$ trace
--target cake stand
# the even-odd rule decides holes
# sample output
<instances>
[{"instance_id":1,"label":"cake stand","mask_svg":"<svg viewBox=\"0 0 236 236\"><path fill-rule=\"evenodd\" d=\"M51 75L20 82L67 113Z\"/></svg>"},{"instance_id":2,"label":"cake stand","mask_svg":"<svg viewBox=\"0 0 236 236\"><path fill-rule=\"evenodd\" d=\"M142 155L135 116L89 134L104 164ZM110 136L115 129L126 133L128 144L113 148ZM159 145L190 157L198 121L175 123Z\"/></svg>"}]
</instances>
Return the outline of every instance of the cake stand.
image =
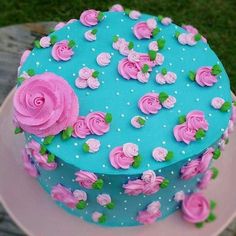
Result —
<instances>
[{"instance_id":1,"label":"cake stand","mask_svg":"<svg viewBox=\"0 0 236 236\"><path fill-rule=\"evenodd\" d=\"M214 199L218 204L215 212L218 218L215 222L206 224L203 229L198 229L193 225L183 221L179 212L177 212L166 219L149 226L144 226L116 228L105 228L90 224L68 214L60 208L56 206L50 197L41 188L34 179L28 176L23 169L20 156L20 151L24 144L23 135L14 135L14 129L11 116L12 110L12 101L14 89L8 96L2 106L0 112L0 200L14 221L30 236L49 236L53 235L62 236L90 236L94 235L99 236L144 236L163 236L175 235L178 236L206 236L218 235L230 222L236 215L236 193L235 189L236 173L234 169L236 166L236 158L233 157L236 152L236 131L231 135L229 144L220 159L213 164L220 169L220 174L218 178L211 182L205 193L209 199Z\"/></svg>"}]
</instances>

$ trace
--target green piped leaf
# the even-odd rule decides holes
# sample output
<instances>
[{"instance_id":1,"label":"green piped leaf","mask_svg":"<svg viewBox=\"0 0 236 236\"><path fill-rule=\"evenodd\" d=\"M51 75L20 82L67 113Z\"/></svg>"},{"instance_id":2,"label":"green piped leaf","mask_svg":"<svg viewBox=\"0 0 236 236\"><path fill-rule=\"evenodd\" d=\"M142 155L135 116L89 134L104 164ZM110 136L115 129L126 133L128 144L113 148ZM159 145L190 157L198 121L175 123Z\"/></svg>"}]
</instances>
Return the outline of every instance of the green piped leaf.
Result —
<instances>
[{"instance_id":1,"label":"green piped leaf","mask_svg":"<svg viewBox=\"0 0 236 236\"><path fill-rule=\"evenodd\" d=\"M76 204L76 208L80 210L85 209L87 205L86 201L82 200L81 200Z\"/></svg>"},{"instance_id":2,"label":"green piped leaf","mask_svg":"<svg viewBox=\"0 0 236 236\"><path fill-rule=\"evenodd\" d=\"M95 189L101 190L103 187L103 180L102 179L98 179L97 181L92 184L92 188Z\"/></svg>"},{"instance_id":3,"label":"green piped leaf","mask_svg":"<svg viewBox=\"0 0 236 236\"><path fill-rule=\"evenodd\" d=\"M167 188L169 184L169 180L168 179L164 179L162 183L160 184L160 188Z\"/></svg>"},{"instance_id":4,"label":"green piped leaf","mask_svg":"<svg viewBox=\"0 0 236 236\"><path fill-rule=\"evenodd\" d=\"M226 101L225 103L224 101L224 103L220 109L221 112L228 112L228 111L231 107L231 102Z\"/></svg>"},{"instance_id":5,"label":"green piped leaf","mask_svg":"<svg viewBox=\"0 0 236 236\"><path fill-rule=\"evenodd\" d=\"M55 155L51 153L49 154L48 155L47 163L53 163L55 160Z\"/></svg>"},{"instance_id":6,"label":"green piped leaf","mask_svg":"<svg viewBox=\"0 0 236 236\"><path fill-rule=\"evenodd\" d=\"M221 73L222 72L221 67L217 64L213 66L211 72L212 75L217 75Z\"/></svg>"},{"instance_id":7,"label":"green piped leaf","mask_svg":"<svg viewBox=\"0 0 236 236\"><path fill-rule=\"evenodd\" d=\"M41 143L40 150L40 154L44 155L45 153L46 155L47 150L46 146L42 144Z\"/></svg>"},{"instance_id":8,"label":"green piped leaf","mask_svg":"<svg viewBox=\"0 0 236 236\"><path fill-rule=\"evenodd\" d=\"M89 152L89 145L86 143L85 142L82 146L83 151L87 153Z\"/></svg>"},{"instance_id":9,"label":"green piped leaf","mask_svg":"<svg viewBox=\"0 0 236 236\"><path fill-rule=\"evenodd\" d=\"M23 132L23 131L20 127L16 127L14 131L15 134L18 134Z\"/></svg>"},{"instance_id":10,"label":"green piped leaf","mask_svg":"<svg viewBox=\"0 0 236 236\"><path fill-rule=\"evenodd\" d=\"M99 224L100 222L101 224L106 222L106 216L103 214L98 220Z\"/></svg>"},{"instance_id":11,"label":"green piped leaf","mask_svg":"<svg viewBox=\"0 0 236 236\"><path fill-rule=\"evenodd\" d=\"M212 179L216 179L217 178L219 174L219 170L215 167L213 167L211 168L212 174Z\"/></svg>"},{"instance_id":12,"label":"green piped leaf","mask_svg":"<svg viewBox=\"0 0 236 236\"><path fill-rule=\"evenodd\" d=\"M73 48L76 44L77 43L73 40L69 40L68 46L69 48Z\"/></svg>"},{"instance_id":13,"label":"green piped leaf","mask_svg":"<svg viewBox=\"0 0 236 236\"><path fill-rule=\"evenodd\" d=\"M206 135L204 130L202 129L200 129L196 132L195 137L198 141L199 140L204 137L206 136L204 135Z\"/></svg>"},{"instance_id":14,"label":"green piped leaf","mask_svg":"<svg viewBox=\"0 0 236 236\"><path fill-rule=\"evenodd\" d=\"M131 9L127 8L125 8L124 13L125 11L125 15L126 13L128 16L131 11Z\"/></svg>"},{"instance_id":15,"label":"green piped leaf","mask_svg":"<svg viewBox=\"0 0 236 236\"><path fill-rule=\"evenodd\" d=\"M114 35L112 39L112 40L115 44L119 39L120 38L116 35Z\"/></svg>"},{"instance_id":16,"label":"green piped leaf","mask_svg":"<svg viewBox=\"0 0 236 236\"><path fill-rule=\"evenodd\" d=\"M159 28L155 28L152 32L152 36L155 37L160 31L160 29Z\"/></svg>"},{"instance_id":17,"label":"green piped leaf","mask_svg":"<svg viewBox=\"0 0 236 236\"><path fill-rule=\"evenodd\" d=\"M229 139L228 137L225 141L225 144L228 144L229 143Z\"/></svg>"},{"instance_id":18,"label":"green piped leaf","mask_svg":"<svg viewBox=\"0 0 236 236\"><path fill-rule=\"evenodd\" d=\"M163 18L163 17L164 16L160 15L157 17L160 22Z\"/></svg>"},{"instance_id":19,"label":"green piped leaf","mask_svg":"<svg viewBox=\"0 0 236 236\"><path fill-rule=\"evenodd\" d=\"M165 156L165 161L169 161L173 159L174 155L174 152L172 151L168 151L166 158Z\"/></svg>"},{"instance_id":20,"label":"green piped leaf","mask_svg":"<svg viewBox=\"0 0 236 236\"><path fill-rule=\"evenodd\" d=\"M103 12L99 12L98 17L97 16L98 21L102 21L104 19L104 15Z\"/></svg>"},{"instance_id":21,"label":"green piped leaf","mask_svg":"<svg viewBox=\"0 0 236 236\"><path fill-rule=\"evenodd\" d=\"M144 64L142 68L142 72L145 73L147 73L149 69L149 66L146 64Z\"/></svg>"},{"instance_id":22,"label":"green piped leaf","mask_svg":"<svg viewBox=\"0 0 236 236\"><path fill-rule=\"evenodd\" d=\"M25 79L26 78L20 77L17 78L17 83L20 83L21 84Z\"/></svg>"},{"instance_id":23,"label":"green piped leaf","mask_svg":"<svg viewBox=\"0 0 236 236\"><path fill-rule=\"evenodd\" d=\"M214 150L216 151L213 152L213 159L217 160L221 155L221 150L218 148Z\"/></svg>"},{"instance_id":24,"label":"green piped leaf","mask_svg":"<svg viewBox=\"0 0 236 236\"><path fill-rule=\"evenodd\" d=\"M53 46L57 41L57 36L56 35L52 35L51 37L50 35L50 42Z\"/></svg>"},{"instance_id":25,"label":"green piped leaf","mask_svg":"<svg viewBox=\"0 0 236 236\"><path fill-rule=\"evenodd\" d=\"M110 113L106 113L105 120L106 123L108 124L112 122L112 114Z\"/></svg>"},{"instance_id":26,"label":"green piped leaf","mask_svg":"<svg viewBox=\"0 0 236 236\"><path fill-rule=\"evenodd\" d=\"M29 76L34 76L35 74L35 73L34 69L29 69L28 68L27 73Z\"/></svg>"},{"instance_id":27,"label":"green piped leaf","mask_svg":"<svg viewBox=\"0 0 236 236\"><path fill-rule=\"evenodd\" d=\"M161 73L163 74L161 75L166 75L167 73L167 69L166 68L162 68Z\"/></svg>"},{"instance_id":28,"label":"green piped leaf","mask_svg":"<svg viewBox=\"0 0 236 236\"><path fill-rule=\"evenodd\" d=\"M181 124L182 124L186 122L186 116L185 115L181 115L182 116L179 116L178 120L180 125Z\"/></svg>"},{"instance_id":29,"label":"green piped leaf","mask_svg":"<svg viewBox=\"0 0 236 236\"><path fill-rule=\"evenodd\" d=\"M94 78L97 78L99 76L99 72L98 71L94 71L92 74L93 79Z\"/></svg>"},{"instance_id":30,"label":"green piped leaf","mask_svg":"<svg viewBox=\"0 0 236 236\"><path fill-rule=\"evenodd\" d=\"M236 106L236 101L233 101L233 106Z\"/></svg>"},{"instance_id":31,"label":"green piped leaf","mask_svg":"<svg viewBox=\"0 0 236 236\"><path fill-rule=\"evenodd\" d=\"M211 200L210 203L210 209L213 210L215 209L217 204L216 203L215 201Z\"/></svg>"},{"instance_id":32,"label":"green piped leaf","mask_svg":"<svg viewBox=\"0 0 236 236\"><path fill-rule=\"evenodd\" d=\"M195 41L200 41L202 37L200 34L196 34L194 37Z\"/></svg>"},{"instance_id":33,"label":"green piped leaf","mask_svg":"<svg viewBox=\"0 0 236 236\"><path fill-rule=\"evenodd\" d=\"M156 53L157 55L156 51L152 50L149 50L148 53L150 60L153 61L156 59Z\"/></svg>"},{"instance_id":34,"label":"green piped leaf","mask_svg":"<svg viewBox=\"0 0 236 236\"><path fill-rule=\"evenodd\" d=\"M62 132L62 139L65 140L69 139L72 135L73 131L73 127L68 127L67 129Z\"/></svg>"},{"instance_id":35,"label":"green piped leaf","mask_svg":"<svg viewBox=\"0 0 236 236\"><path fill-rule=\"evenodd\" d=\"M198 228L203 228L204 224L203 222L198 222L200 223L195 223L195 226Z\"/></svg>"},{"instance_id":36,"label":"green piped leaf","mask_svg":"<svg viewBox=\"0 0 236 236\"><path fill-rule=\"evenodd\" d=\"M163 92L162 91L159 95L159 99L162 104L168 97L169 97L167 93Z\"/></svg>"},{"instance_id":37,"label":"green piped leaf","mask_svg":"<svg viewBox=\"0 0 236 236\"><path fill-rule=\"evenodd\" d=\"M146 120L143 118L142 117L138 117L137 121L141 126L145 125Z\"/></svg>"},{"instance_id":38,"label":"green piped leaf","mask_svg":"<svg viewBox=\"0 0 236 236\"><path fill-rule=\"evenodd\" d=\"M130 50L134 48L134 44L131 40L131 42L129 42L128 47L129 51Z\"/></svg>"},{"instance_id":39,"label":"green piped leaf","mask_svg":"<svg viewBox=\"0 0 236 236\"><path fill-rule=\"evenodd\" d=\"M51 135L46 137L45 136L43 143L44 145L48 145L52 143L52 142L55 137L56 136Z\"/></svg>"},{"instance_id":40,"label":"green piped leaf","mask_svg":"<svg viewBox=\"0 0 236 236\"><path fill-rule=\"evenodd\" d=\"M191 81L195 81L196 73L192 71L190 71L188 76Z\"/></svg>"},{"instance_id":41,"label":"green piped leaf","mask_svg":"<svg viewBox=\"0 0 236 236\"><path fill-rule=\"evenodd\" d=\"M157 40L158 48L159 50L163 49L165 45L166 41L165 39L159 39Z\"/></svg>"},{"instance_id":42,"label":"green piped leaf","mask_svg":"<svg viewBox=\"0 0 236 236\"><path fill-rule=\"evenodd\" d=\"M143 158L139 155L134 157L134 161L132 165L135 169L136 168L140 167L142 159Z\"/></svg>"},{"instance_id":43,"label":"green piped leaf","mask_svg":"<svg viewBox=\"0 0 236 236\"><path fill-rule=\"evenodd\" d=\"M111 202L105 206L109 209L114 209L115 206L114 202Z\"/></svg>"},{"instance_id":44,"label":"green piped leaf","mask_svg":"<svg viewBox=\"0 0 236 236\"><path fill-rule=\"evenodd\" d=\"M216 220L216 215L212 212L211 212L206 220L206 222L212 222Z\"/></svg>"},{"instance_id":45,"label":"green piped leaf","mask_svg":"<svg viewBox=\"0 0 236 236\"><path fill-rule=\"evenodd\" d=\"M181 33L178 31L175 32L175 37L178 38L179 37Z\"/></svg>"},{"instance_id":46,"label":"green piped leaf","mask_svg":"<svg viewBox=\"0 0 236 236\"><path fill-rule=\"evenodd\" d=\"M39 40L35 40L34 43L35 47L37 48L41 48L40 41Z\"/></svg>"},{"instance_id":47,"label":"green piped leaf","mask_svg":"<svg viewBox=\"0 0 236 236\"><path fill-rule=\"evenodd\" d=\"M92 30L91 29L91 34L96 35L98 31L96 28Z\"/></svg>"}]
</instances>

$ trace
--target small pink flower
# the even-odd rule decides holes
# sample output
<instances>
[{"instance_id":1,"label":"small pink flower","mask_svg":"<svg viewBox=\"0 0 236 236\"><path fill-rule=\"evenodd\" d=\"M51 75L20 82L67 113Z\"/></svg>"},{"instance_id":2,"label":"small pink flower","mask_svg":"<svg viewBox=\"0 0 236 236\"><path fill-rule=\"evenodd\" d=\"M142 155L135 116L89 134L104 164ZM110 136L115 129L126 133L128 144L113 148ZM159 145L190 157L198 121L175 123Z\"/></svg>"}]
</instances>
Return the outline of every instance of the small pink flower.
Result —
<instances>
[{"instance_id":1,"label":"small pink flower","mask_svg":"<svg viewBox=\"0 0 236 236\"><path fill-rule=\"evenodd\" d=\"M194 46L197 42L195 39L195 34L189 33L185 36L186 38L187 45L192 46Z\"/></svg>"},{"instance_id":2,"label":"small pink flower","mask_svg":"<svg viewBox=\"0 0 236 236\"><path fill-rule=\"evenodd\" d=\"M200 160L199 167L199 173L203 173L206 172L211 162L213 155L214 150L213 148L209 148L202 156Z\"/></svg>"},{"instance_id":3,"label":"small pink flower","mask_svg":"<svg viewBox=\"0 0 236 236\"><path fill-rule=\"evenodd\" d=\"M88 86L87 82L88 81L79 77L75 80L75 84L77 88L79 88L83 89L87 87Z\"/></svg>"},{"instance_id":4,"label":"small pink flower","mask_svg":"<svg viewBox=\"0 0 236 236\"><path fill-rule=\"evenodd\" d=\"M104 53L100 53L97 57L96 62L97 60L98 65L103 66L103 67L109 65L111 60L111 56L110 53L108 53L102 52Z\"/></svg>"},{"instance_id":5,"label":"small pink flower","mask_svg":"<svg viewBox=\"0 0 236 236\"><path fill-rule=\"evenodd\" d=\"M46 48L50 46L51 45L51 41L50 43L51 39L49 36L45 36L41 38L39 42L39 43L42 48Z\"/></svg>"},{"instance_id":6,"label":"small pink flower","mask_svg":"<svg viewBox=\"0 0 236 236\"><path fill-rule=\"evenodd\" d=\"M192 129L191 129L184 123L185 124L177 125L175 126L174 131L174 135L177 141L180 142L182 141L183 142L187 144L188 144L193 141L195 141L195 137L196 131Z\"/></svg>"},{"instance_id":7,"label":"small pink flower","mask_svg":"<svg viewBox=\"0 0 236 236\"><path fill-rule=\"evenodd\" d=\"M169 72L171 71L167 72L167 74L165 76L165 80L167 84L172 84L176 82L177 76L174 72Z\"/></svg>"},{"instance_id":8,"label":"small pink flower","mask_svg":"<svg viewBox=\"0 0 236 236\"><path fill-rule=\"evenodd\" d=\"M79 116L73 126L73 137L85 138L86 136L90 134L90 131L87 126L85 121L85 117L81 116Z\"/></svg>"},{"instance_id":9,"label":"small pink flower","mask_svg":"<svg viewBox=\"0 0 236 236\"><path fill-rule=\"evenodd\" d=\"M143 194L147 195L151 195L154 194L160 190L160 186L161 184L164 180L165 179L161 176L157 176L153 182L146 182L144 186L143 193Z\"/></svg>"},{"instance_id":10,"label":"small pink flower","mask_svg":"<svg viewBox=\"0 0 236 236\"><path fill-rule=\"evenodd\" d=\"M119 73L123 78L128 80L132 78L133 79L137 79L137 75L139 71L139 70L136 64L132 62L131 62L126 58L125 58L120 61L119 62L118 67L118 71Z\"/></svg>"},{"instance_id":11,"label":"small pink flower","mask_svg":"<svg viewBox=\"0 0 236 236\"><path fill-rule=\"evenodd\" d=\"M150 39L152 35L152 30L154 29L150 29L147 24L146 22L140 22L136 24L133 29L133 32L137 39Z\"/></svg>"},{"instance_id":12,"label":"small pink flower","mask_svg":"<svg viewBox=\"0 0 236 236\"><path fill-rule=\"evenodd\" d=\"M156 76L156 81L157 83L162 85L166 84L166 80L164 75L162 73L158 73Z\"/></svg>"},{"instance_id":13,"label":"small pink flower","mask_svg":"<svg viewBox=\"0 0 236 236\"><path fill-rule=\"evenodd\" d=\"M115 42L113 42L112 46L115 50L119 50L122 44L126 43L125 39L121 38L117 38L119 39Z\"/></svg>"},{"instance_id":14,"label":"small pink flower","mask_svg":"<svg viewBox=\"0 0 236 236\"><path fill-rule=\"evenodd\" d=\"M140 58L140 57L139 53L135 52L136 51L131 51L128 55L128 60L133 63L138 62L139 62Z\"/></svg>"},{"instance_id":15,"label":"small pink flower","mask_svg":"<svg viewBox=\"0 0 236 236\"><path fill-rule=\"evenodd\" d=\"M182 191L180 191L175 194L174 199L176 202L180 202L184 200L185 196L185 193Z\"/></svg>"},{"instance_id":16,"label":"small pink flower","mask_svg":"<svg viewBox=\"0 0 236 236\"><path fill-rule=\"evenodd\" d=\"M141 14L140 12L135 10L131 10L129 13L129 17L132 19L136 20L140 18Z\"/></svg>"},{"instance_id":17,"label":"small pink flower","mask_svg":"<svg viewBox=\"0 0 236 236\"><path fill-rule=\"evenodd\" d=\"M148 171L144 171L142 175L142 180L146 183L154 183L156 179L156 175L154 171L150 170L146 170Z\"/></svg>"},{"instance_id":18,"label":"small pink flower","mask_svg":"<svg viewBox=\"0 0 236 236\"><path fill-rule=\"evenodd\" d=\"M141 71L139 71L137 75L137 80L142 83L147 83L149 79L150 75L149 73L144 73Z\"/></svg>"},{"instance_id":19,"label":"small pink flower","mask_svg":"<svg viewBox=\"0 0 236 236\"><path fill-rule=\"evenodd\" d=\"M124 10L123 6L120 4L115 4L112 6L111 7L109 10L109 11L116 12L123 12Z\"/></svg>"},{"instance_id":20,"label":"small pink flower","mask_svg":"<svg viewBox=\"0 0 236 236\"><path fill-rule=\"evenodd\" d=\"M100 194L97 196L97 200L98 204L102 205L100 206L105 206L109 204L110 202L111 204L111 198L109 194Z\"/></svg>"},{"instance_id":21,"label":"small pink flower","mask_svg":"<svg viewBox=\"0 0 236 236\"><path fill-rule=\"evenodd\" d=\"M194 110L194 111L189 112L186 117L186 123L188 128L192 129L198 131L196 130L202 129L206 131L208 130L208 122L206 120L203 112L198 110Z\"/></svg>"},{"instance_id":22,"label":"small pink flower","mask_svg":"<svg viewBox=\"0 0 236 236\"><path fill-rule=\"evenodd\" d=\"M149 48L149 50L158 51L159 50L157 41L154 41L150 42L148 46Z\"/></svg>"},{"instance_id":23,"label":"small pink flower","mask_svg":"<svg viewBox=\"0 0 236 236\"><path fill-rule=\"evenodd\" d=\"M212 178L212 172L211 170L207 170L202 178L200 183L198 184L198 188L202 190L207 188L207 187L209 183Z\"/></svg>"},{"instance_id":24,"label":"small pink flower","mask_svg":"<svg viewBox=\"0 0 236 236\"><path fill-rule=\"evenodd\" d=\"M131 122L132 126L136 128L140 128L144 126L145 121L146 121L144 117L138 116L134 116L131 120Z\"/></svg>"},{"instance_id":25,"label":"small pink flower","mask_svg":"<svg viewBox=\"0 0 236 236\"><path fill-rule=\"evenodd\" d=\"M91 77L87 80L87 83L88 87L92 88L90 89L95 89L99 88L100 84L99 80L97 78Z\"/></svg>"},{"instance_id":26,"label":"small pink flower","mask_svg":"<svg viewBox=\"0 0 236 236\"><path fill-rule=\"evenodd\" d=\"M139 179L136 180L129 180L128 183L123 185L124 190L125 188L125 193L131 196L135 196L140 195L143 191L145 182Z\"/></svg>"},{"instance_id":27,"label":"small pink flower","mask_svg":"<svg viewBox=\"0 0 236 236\"><path fill-rule=\"evenodd\" d=\"M86 80L90 78L91 76L92 78L92 75L94 71L94 70L87 67L83 67L83 68L79 70L79 77L82 79Z\"/></svg>"},{"instance_id":28,"label":"small pink flower","mask_svg":"<svg viewBox=\"0 0 236 236\"><path fill-rule=\"evenodd\" d=\"M161 53L157 53L155 61L154 60L155 65L162 65L164 61L164 57Z\"/></svg>"},{"instance_id":29,"label":"small pink flower","mask_svg":"<svg viewBox=\"0 0 236 236\"><path fill-rule=\"evenodd\" d=\"M137 145L133 143L125 143L123 146L123 150L124 154L128 157L134 157L138 155L138 145Z\"/></svg>"},{"instance_id":30,"label":"small pink flower","mask_svg":"<svg viewBox=\"0 0 236 236\"><path fill-rule=\"evenodd\" d=\"M81 171L79 171L74 174L78 177L76 177L76 181L83 187L87 189L91 189L94 187L92 186L98 179L97 177L94 173L80 170Z\"/></svg>"},{"instance_id":31,"label":"small pink flower","mask_svg":"<svg viewBox=\"0 0 236 236\"><path fill-rule=\"evenodd\" d=\"M163 103L162 101L162 106L168 109L169 109L173 108L176 102L176 98L172 96L169 96Z\"/></svg>"},{"instance_id":32,"label":"small pink flower","mask_svg":"<svg viewBox=\"0 0 236 236\"><path fill-rule=\"evenodd\" d=\"M92 220L97 223L98 221L99 223L99 219L104 215L99 212L94 212L92 215Z\"/></svg>"},{"instance_id":33,"label":"small pink flower","mask_svg":"<svg viewBox=\"0 0 236 236\"><path fill-rule=\"evenodd\" d=\"M141 224L142 224L146 225L154 223L157 219L161 217L161 211L158 209L155 213L151 213L148 211L147 210L143 211L139 211L138 214L137 218L135 219Z\"/></svg>"},{"instance_id":34,"label":"small pink flower","mask_svg":"<svg viewBox=\"0 0 236 236\"><path fill-rule=\"evenodd\" d=\"M216 76L212 74L212 67L208 66L204 66L206 67L201 67L197 70L196 74L195 79L198 84L203 87L206 86L212 86L217 82L217 78Z\"/></svg>"},{"instance_id":35,"label":"small pink flower","mask_svg":"<svg viewBox=\"0 0 236 236\"><path fill-rule=\"evenodd\" d=\"M216 109L220 109L225 102L225 100L224 99L219 97L216 97L212 99L211 103L212 107Z\"/></svg>"},{"instance_id":36,"label":"small pink flower","mask_svg":"<svg viewBox=\"0 0 236 236\"><path fill-rule=\"evenodd\" d=\"M93 35L92 30L89 30L85 32L84 35L85 39L88 41L95 41L96 39L96 34L94 34Z\"/></svg>"},{"instance_id":37,"label":"small pink flower","mask_svg":"<svg viewBox=\"0 0 236 236\"><path fill-rule=\"evenodd\" d=\"M31 50L25 50L22 55L20 61L20 66L22 66L23 65L30 54L31 52Z\"/></svg>"},{"instance_id":38,"label":"small pink flower","mask_svg":"<svg viewBox=\"0 0 236 236\"><path fill-rule=\"evenodd\" d=\"M59 22L54 28L55 31L59 30L65 26L66 24L63 22Z\"/></svg>"},{"instance_id":39,"label":"small pink flower","mask_svg":"<svg viewBox=\"0 0 236 236\"><path fill-rule=\"evenodd\" d=\"M100 12L93 9L89 9L91 10L87 10L83 11L81 15L80 16L80 21L83 25L88 26L94 26L98 24L98 16Z\"/></svg>"},{"instance_id":40,"label":"small pink flower","mask_svg":"<svg viewBox=\"0 0 236 236\"><path fill-rule=\"evenodd\" d=\"M147 20L146 23L149 29L153 30L154 29L157 27L157 23L155 19L153 18L151 18Z\"/></svg>"},{"instance_id":41,"label":"small pink flower","mask_svg":"<svg viewBox=\"0 0 236 236\"><path fill-rule=\"evenodd\" d=\"M164 17L161 21L162 24L167 26L168 25L172 23L172 19L168 17Z\"/></svg>"},{"instance_id":42,"label":"small pink flower","mask_svg":"<svg viewBox=\"0 0 236 236\"><path fill-rule=\"evenodd\" d=\"M198 34L199 33L197 29L191 25L182 25L183 28L188 32L194 34Z\"/></svg>"},{"instance_id":43,"label":"small pink flower","mask_svg":"<svg viewBox=\"0 0 236 236\"><path fill-rule=\"evenodd\" d=\"M66 23L67 25L78 21L77 19L71 19Z\"/></svg>"},{"instance_id":44,"label":"small pink flower","mask_svg":"<svg viewBox=\"0 0 236 236\"><path fill-rule=\"evenodd\" d=\"M200 160L198 159L194 159L196 160L193 160L189 162L181 168L181 178L184 180L188 180L196 176L199 172L199 168Z\"/></svg>"},{"instance_id":45,"label":"small pink flower","mask_svg":"<svg viewBox=\"0 0 236 236\"><path fill-rule=\"evenodd\" d=\"M89 148L89 152L92 153L98 152L100 148L101 143L100 142L99 140L93 139L89 139L86 141L86 145L87 144Z\"/></svg>"},{"instance_id":46,"label":"small pink flower","mask_svg":"<svg viewBox=\"0 0 236 236\"><path fill-rule=\"evenodd\" d=\"M85 191L80 190L76 190L74 191L73 192L73 196L79 201L83 200L84 201L88 200L87 199L87 195Z\"/></svg>"},{"instance_id":47,"label":"small pink flower","mask_svg":"<svg viewBox=\"0 0 236 236\"><path fill-rule=\"evenodd\" d=\"M161 205L159 201L154 201L148 205L147 208L147 212L151 214L156 214L160 209Z\"/></svg>"},{"instance_id":48,"label":"small pink flower","mask_svg":"<svg viewBox=\"0 0 236 236\"><path fill-rule=\"evenodd\" d=\"M164 148L161 147L157 147L153 150L152 154L153 158L157 161L161 162L165 161L165 159L168 153L168 150Z\"/></svg>"},{"instance_id":49,"label":"small pink flower","mask_svg":"<svg viewBox=\"0 0 236 236\"><path fill-rule=\"evenodd\" d=\"M133 50L129 49L129 43L127 42L125 42L121 44L119 48L119 52L121 55L128 56L129 54L129 53Z\"/></svg>"},{"instance_id":50,"label":"small pink flower","mask_svg":"<svg viewBox=\"0 0 236 236\"><path fill-rule=\"evenodd\" d=\"M55 43L52 49L52 57L57 61L66 61L70 60L74 53L72 49L68 46L69 42L68 40L62 40L62 41Z\"/></svg>"},{"instance_id":51,"label":"small pink flower","mask_svg":"<svg viewBox=\"0 0 236 236\"><path fill-rule=\"evenodd\" d=\"M187 33L182 33L178 36L178 40L180 44L185 45L187 44Z\"/></svg>"},{"instance_id":52,"label":"small pink flower","mask_svg":"<svg viewBox=\"0 0 236 236\"><path fill-rule=\"evenodd\" d=\"M37 169L35 165L31 159L30 158L25 149L23 149L22 152L22 158L25 171L32 177L36 178L39 174Z\"/></svg>"}]
</instances>

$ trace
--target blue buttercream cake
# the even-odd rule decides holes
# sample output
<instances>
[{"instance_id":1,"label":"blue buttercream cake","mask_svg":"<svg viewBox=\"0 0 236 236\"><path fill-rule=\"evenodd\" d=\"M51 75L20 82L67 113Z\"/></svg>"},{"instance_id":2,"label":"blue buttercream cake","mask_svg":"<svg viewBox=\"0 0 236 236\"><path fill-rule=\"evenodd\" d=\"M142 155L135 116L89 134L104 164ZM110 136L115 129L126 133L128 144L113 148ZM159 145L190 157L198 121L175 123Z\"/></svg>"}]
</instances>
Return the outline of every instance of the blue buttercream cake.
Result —
<instances>
[{"instance_id":1,"label":"blue buttercream cake","mask_svg":"<svg viewBox=\"0 0 236 236\"><path fill-rule=\"evenodd\" d=\"M228 140L228 134L232 129L233 118L232 103L229 80L222 64L200 33L192 26L180 27L174 24L170 18L161 16L157 17L130 10L125 10L117 4L109 13L92 10L83 11L79 20L72 20L67 23L59 23L51 34L36 41L34 49L24 53L19 70L18 84L14 100L14 123L16 127L16 133L25 132L26 146L22 153L25 168L30 175L35 177L45 191L52 196L53 201L68 212L84 220L106 226L132 226L151 223L165 218L177 210L182 209L184 219L199 226L212 219L214 204L203 197L198 190L204 189L209 181L217 176L218 170L212 166L212 159L219 158L221 150ZM195 202L200 202L199 209L191 209Z\"/></svg>"}]
</instances>

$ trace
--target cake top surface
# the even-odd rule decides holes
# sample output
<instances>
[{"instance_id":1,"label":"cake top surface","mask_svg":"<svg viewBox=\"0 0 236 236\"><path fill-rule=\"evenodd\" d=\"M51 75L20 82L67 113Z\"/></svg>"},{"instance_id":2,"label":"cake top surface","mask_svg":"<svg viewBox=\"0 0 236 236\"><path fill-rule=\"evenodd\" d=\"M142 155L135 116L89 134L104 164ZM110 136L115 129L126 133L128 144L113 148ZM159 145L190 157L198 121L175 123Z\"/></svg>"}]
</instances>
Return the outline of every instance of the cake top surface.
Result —
<instances>
[{"instance_id":1,"label":"cake top surface","mask_svg":"<svg viewBox=\"0 0 236 236\"><path fill-rule=\"evenodd\" d=\"M81 169L97 173L124 175L140 173L148 169L160 169L181 160L189 158L199 154L219 140L228 125L231 111L223 112L212 107L212 99L218 97L231 102L229 79L221 63L208 44L200 40L193 46L180 44L175 35L178 30L177 38L181 33L186 33L186 30L172 23L164 25L155 16L160 33L148 39L138 39L133 33L135 25L140 22L146 22L154 17L143 13L138 20L131 19L127 14L121 12L105 12L103 20L93 27L87 27L78 20L65 26L49 35L55 35L57 42L67 40L73 50L73 55L63 54L64 59L72 57L68 60L57 60L60 55L52 55L52 45L44 48L34 48L20 70L19 75L32 68L36 75L47 72L51 72L65 79L69 84L79 99L79 116L87 116L93 112L104 112L109 124L109 132L104 125L104 135L89 134L86 138L72 137L67 140L62 140L61 135L56 135L51 144L47 146L48 150L65 161ZM147 80L149 67L145 68L145 63L140 69L142 75L137 79L125 79L124 75L136 73L129 65L118 70L118 65L122 60L127 59L128 55L121 55L119 51L115 49L113 44L117 42L118 38L122 38L129 42L130 50L140 53L145 53L151 57L155 50L150 50L150 43L159 39L165 39L165 47L157 52L164 56L164 61L153 67L149 74L148 82L142 84L141 80ZM187 144L176 140L173 129L178 125L180 115L183 124L187 114L195 110L202 111L208 124L207 128L201 128L199 134L200 138ZM142 160L138 168L116 169L109 159L110 152L115 148L128 143L137 144ZM210 86L201 86L195 81L189 80L189 71L195 72L201 67L212 67L216 65L220 66L222 71L217 77L217 82ZM155 114L145 114L141 111L149 108L142 99L139 104L140 98L146 94L156 96L159 100L158 105L163 107ZM94 74L94 79L89 86L82 88L83 84L78 84L79 72L84 66L99 72ZM153 158L153 150L158 147L162 147L174 154L173 160L160 162ZM174 72L175 76L170 76L171 82L163 85L161 79L168 72ZM177 134L183 139L191 140L193 137L190 131L181 135L181 131ZM32 136L38 143L43 143L44 139L35 135L27 133L27 136ZM99 152L94 149L94 153L87 152L90 144L96 150L99 146L96 140L100 142ZM174 97L174 102L170 99L169 103L164 104L168 95ZM159 83L156 82L156 75L161 72ZM133 127L134 123L142 128ZM88 139L96 139L89 142L85 143ZM135 115L142 119L135 120ZM97 87L97 79L101 84ZM68 111L68 116L74 111ZM87 32L87 31L96 29L95 31ZM200 136L203 130L204 135ZM60 50L55 53L60 54Z\"/></svg>"}]
</instances>

